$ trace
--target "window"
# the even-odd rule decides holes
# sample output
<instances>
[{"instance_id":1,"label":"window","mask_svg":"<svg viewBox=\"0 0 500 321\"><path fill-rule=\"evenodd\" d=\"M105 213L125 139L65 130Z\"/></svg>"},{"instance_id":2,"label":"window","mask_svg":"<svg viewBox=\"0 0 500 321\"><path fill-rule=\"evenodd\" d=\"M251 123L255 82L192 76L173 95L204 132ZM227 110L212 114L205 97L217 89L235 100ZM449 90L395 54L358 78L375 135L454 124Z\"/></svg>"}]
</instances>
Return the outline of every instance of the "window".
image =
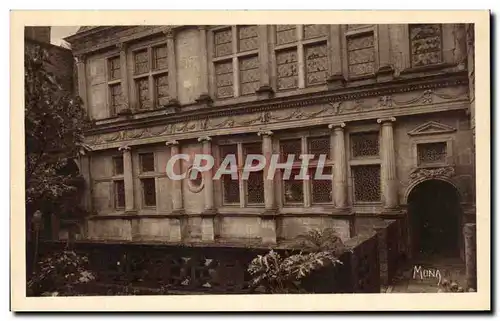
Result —
<instances>
[{"instance_id":1,"label":"window","mask_svg":"<svg viewBox=\"0 0 500 321\"><path fill-rule=\"evenodd\" d=\"M118 210L125 208L125 196L124 175L123 177L124 172L123 157L121 156L112 156L113 172L113 178L112 176L113 184L114 204L114 208Z\"/></svg>"},{"instance_id":2,"label":"window","mask_svg":"<svg viewBox=\"0 0 500 321\"><path fill-rule=\"evenodd\" d=\"M442 62L442 32L440 24L409 24L410 43L411 65L413 67L418 67L436 64Z\"/></svg>"},{"instance_id":3,"label":"window","mask_svg":"<svg viewBox=\"0 0 500 321\"><path fill-rule=\"evenodd\" d=\"M381 186L380 169L380 165L359 165L357 166L352 166L352 173L354 181L354 196L355 202L381 202Z\"/></svg>"},{"instance_id":4,"label":"window","mask_svg":"<svg viewBox=\"0 0 500 321\"><path fill-rule=\"evenodd\" d=\"M287 90L311 86L324 84L328 75L328 62L327 47L328 25L276 25L275 30L275 46L276 68L277 81L276 86L278 90ZM304 64L299 63L299 56L304 56Z\"/></svg>"},{"instance_id":5,"label":"window","mask_svg":"<svg viewBox=\"0 0 500 321\"><path fill-rule=\"evenodd\" d=\"M350 135L351 139L351 144L352 156L355 158L361 157L378 156L379 154L379 132L363 132L361 133L354 133Z\"/></svg>"},{"instance_id":6,"label":"window","mask_svg":"<svg viewBox=\"0 0 500 321\"><path fill-rule=\"evenodd\" d=\"M121 61L120 56L115 56L107 59L107 71L108 93L108 105L110 109L110 113L113 117L119 112L122 107L122 98L121 75Z\"/></svg>"},{"instance_id":7,"label":"window","mask_svg":"<svg viewBox=\"0 0 500 321\"><path fill-rule=\"evenodd\" d=\"M144 178L142 179L141 179L143 195L143 202L144 206L151 207L156 206L156 189L155 178Z\"/></svg>"},{"instance_id":8,"label":"window","mask_svg":"<svg viewBox=\"0 0 500 321\"><path fill-rule=\"evenodd\" d=\"M241 164L239 160L245 161L247 155L254 154L262 154L262 142L249 143L240 143L229 145L221 145L221 161L229 154L235 155L238 162L238 179L233 179L229 173L222 176L223 203L226 205L251 205L262 206L264 203L264 175L263 171L250 172L248 178L245 179L242 175L242 170L245 164L246 163Z\"/></svg>"},{"instance_id":9,"label":"window","mask_svg":"<svg viewBox=\"0 0 500 321\"><path fill-rule=\"evenodd\" d=\"M348 73L350 77L372 75L375 71L375 41L373 31L367 32L352 34L347 36L347 45L348 67Z\"/></svg>"},{"instance_id":10,"label":"window","mask_svg":"<svg viewBox=\"0 0 500 321\"><path fill-rule=\"evenodd\" d=\"M332 188L333 184L332 179L332 163L330 155L330 135L318 136L304 136L300 138L280 140L280 162L286 162L288 155L294 155L294 161L292 173L289 179L285 180L283 176L285 171L281 170L283 181L283 199L285 205L303 206L308 207L315 204L332 203ZM302 160L298 157L302 154L314 155L313 159L309 160L308 170L309 180L295 179L295 175L299 175L302 165ZM315 178L316 172L320 170L318 166L318 161L321 155L325 155L325 162L319 174L330 177L327 180L323 177Z\"/></svg>"},{"instance_id":11,"label":"window","mask_svg":"<svg viewBox=\"0 0 500 321\"><path fill-rule=\"evenodd\" d=\"M149 153L139 153L139 178L142 194L142 205L145 207L152 207L156 206L156 176L159 176L156 172L155 159L155 154L151 152Z\"/></svg>"},{"instance_id":12,"label":"window","mask_svg":"<svg viewBox=\"0 0 500 321\"><path fill-rule=\"evenodd\" d=\"M418 165L436 165L446 163L447 151L447 142L437 142L435 143L428 143L418 144L417 147Z\"/></svg>"},{"instance_id":13,"label":"window","mask_svg":"<svg viewBox=\"0 0 500 321\"><path fill-rule=\"evenodd\" d=\"M254 25L247 25L227 27L213 31L214 45L213 61L215 74L215 96L222 99L254 94L260 85L260 75L258 53L259 48L258 35L258 26Z\"/></svg>"},{"instance_id":14,"label":"window","mask_svg":"<svg viewBox=\"0 0 500 321\"><path fill-rule=\"evenodd\" d=\"M141 110L155 109L167 104L169 99L168 66L168 49L166 44L159 44L146 48L133 51L134 61L134 73L135 95L138 109Z\"/></svg>"}]
</instances>

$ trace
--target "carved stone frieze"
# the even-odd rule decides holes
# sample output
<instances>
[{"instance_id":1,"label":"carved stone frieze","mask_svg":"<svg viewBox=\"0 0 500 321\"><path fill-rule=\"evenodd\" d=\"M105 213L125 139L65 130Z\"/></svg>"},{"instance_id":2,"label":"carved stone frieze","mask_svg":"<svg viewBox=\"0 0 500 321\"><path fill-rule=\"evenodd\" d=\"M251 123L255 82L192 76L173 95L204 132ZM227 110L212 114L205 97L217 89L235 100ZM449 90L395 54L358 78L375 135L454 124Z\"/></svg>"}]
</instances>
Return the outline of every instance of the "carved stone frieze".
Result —
<instances>
[{"instance_id":1,"label":"carved stone frieze","mask_svg":"<svg viewBox=\"0 0 500 321\"><path fill-rule=\"evenodd\" d=\"M427 168L418 168L412 171L410 175L410 179L412 180L425 179L430 179L438 177L450 178L454 176L455 172L454 168L450 166L445 166L447 167Z\"/></svg>"},{"instance_id":2,"label":"carved stone frieze","mask_svg":"<svg viewBox=\"0 0 500 321\"><path fill-rule=\"evenodd\" d=\"M288 104L288 108L271 109L270 104L263 106L259 111L234 113L234 109L229 111L215 113L214 115L192 116L185 120L178 116L177 121L161 125L130 129L109 133L90 135L86 138L88 144L96 145L147 138L199 132L202 131L252 127L256 126L255 132L262 125L276 124L297 121L306 121L316 119L320 120L326 117L338 116L375 111L394 110L410 107L416 107L440 103L446 103L462 101L468 101L467 92L467 87L463 86L454 86L456 87L444 88L426 89L414 92L402 92L395 94L385 94L380 96L364 97L359 97L355 99L342 101L334 99L327 100L322 103L308 104L309 101L298 101Z\"/></svg>"}]
</instances>

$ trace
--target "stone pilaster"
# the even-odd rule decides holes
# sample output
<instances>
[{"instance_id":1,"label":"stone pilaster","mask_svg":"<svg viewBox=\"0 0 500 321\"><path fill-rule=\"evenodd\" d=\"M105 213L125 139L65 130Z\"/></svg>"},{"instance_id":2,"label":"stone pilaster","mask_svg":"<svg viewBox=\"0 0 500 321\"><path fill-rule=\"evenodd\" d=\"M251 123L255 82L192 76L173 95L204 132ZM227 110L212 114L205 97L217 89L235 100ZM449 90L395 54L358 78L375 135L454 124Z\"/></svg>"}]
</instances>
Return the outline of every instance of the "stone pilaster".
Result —
<instances>
[{"instance_id":1,"label":"stone pilaster","mask_svg":"<svg viewBox=\"0 0 500 321\"><path fill-rule=\"evenodd\" d=\"M276 234L276 220L275 215L276 211L274 185L274 179L268 177L271 157L273 152L272 145L272 131L261 131L257 134L262 137L262 150L263 154L266 159L266 164L263 171L264 179L264 200L265 210L261 218L261 230L262 242L268 244L276 244L277 235Z\"/></svg>"},{"instance_id":2,"label":"stone pilaster","mask_svg":"<svg viewBox=\"0 0 500 321\"><path fill-rule=\"evenodd\" d=\"M172 29L167 29L164 33L166 37L167 42L168 77L169 91L170 101L174 104L178 103L177 82L176 75L177 77L177 72L175 54L175 44L174 33Z\"/></svg>"},{"instance_id":3,"label":"stone pilaster","mask_svg":"<svg viewBox=\"0 0 500 321\"><path fill-rule=\"evenodd\" d=\"M134 189L133 174L132 163L131 148L128 146L123 146L119 148L123 155L124 178L125 198L125 212L132 212L135 210L134 197Z\"/></svg>"},{"instance_id":4,"label":"stone pilaster","mask_svg":"<svg viewBox=\"0 0 500 321\"><path fill-rule=\"evenodd\" d=\"M378 48L379 61L378 63L379 67L377 71L377 77L379 81L384 81L389 80L392 78L394 70L391 64L390 49L390 41L389 24L381 24L377 26L378 32L378 41L379 45Z\"/></svg>"},{"instance_id":5,"label":"stone pilaster","mask_svg":"<svg viewBox=\"0 0 500 321\"><path fill-rule=\"evenodd\" d=\"M398 187L395 150L394 144L393 123L397 120L393 117L389 117L376 120L381 126L381 172L383 200L384 206L387 209L396 209L398 206Z\"/></svg>"},{"instance_id":6,"label":"stone pilaster","mask_svg":"<svg viewBox=\"0 0 500 321\"><path fill-rule=\"evenodd\" d=\"M198 27L199 31L199 36L200 46L199 44L200 52L200 97L207 95L208 97L208 89L209 85L208 84L209 80L208 75L208 63L207 40L207 31L206 26L203 25Z\"/></svg>"},{"instance_id":7,"label":"stone pilaster","mask_svg":"<svg viewBox=\"0 0 500 321\"><path fill-rule=\"evenodd\" d=\"M272 97L274 92L271 86L270 79L270 57L269 48L268 31L269 25L259 25L259 49L260 71L260 86L256 91L259 98L264 99Z\"/></svg>"},{"instance_id":8,"label":"stone pilaster","mask_svg":"<svg viewBox=\"0 0 500 321\"><path fill-rule=\"evenodd\" d=\"M216 213L214 205L214 189L212 171L211 169L203 172L204 194L205 202L204 211L202 214L202 219L201 234L202 241L214 241L215 237L214 218ZM197 140L202 143L203 154L208 155L212 155L212 145L210 137L201 137Z\"/></svg>"},{"instance_id":9,"label":"stone pilaster","mask_svg":"<svg viewBox=\"0 0 500 321\"><path fill-rule=\"evenodd\" d=\"M76 57L77 63L76 61L78 80L78 94L79 96L82 100L84 107L87 112L88 116L91 117L91 113L89 105L88 106L87 85L86 68L85 61L86 57L84 55L80 55Z\"/></svg>"},{"instance_id":10,"label":"stone pilaster","mask_svg":"<svg viewBox=\"0 0 500 321\"><path fill-rule=\"evenodd\" d=\"M82 202L85 209L92 212L92 184L91 180L90 161L90 156L82 149L80 152L80 158L79 156L80 164L79 169L85 181L85 188L83 194L83 198Z\"/></svg>"},{"instance_id":11,"label":"stone pilaster","mask_svg":"<svg viewBox=\"0 0 500 321\"><path fill-rule=\"evenodd\" d=\"M117 45L120 50L120 72L122 95L122 110L127 110L130 108L129 101L129 92L130 92L128 83L128 79L127 54L127 48L126 44L122 43L121 43Z\"/></svg>"},{"instance_id":12,"label":"stone pilaster","mask_svg":"<svg viewBox=\"0 0 500 321\"><path fill-rule=\"evenodd\" d=\"M344 131L345 123L340 123L338 124L330 124L328 127L333 130L331 134L331 139L334 144L333 152L334 166L333 197L336 209L344 209L348 206L347 201L347 168Z\"/></svg>"},{"instance_id":13,"label":"stone pilaster","mask_svg":"<svg viewBox=\"0 0 500 321\"><path fill-rule=\"evenodd\" d=\"M172 212L175 214L181 214L183 211L183 205L182 184L182 180L172 180L171 185ZM175 155L179 154L180 150L178 141L172 141L166 142L166 146L170 146L171 151L170 153L170 157L174 157ZM173 169L174 173L179 174L181 173L181 163L178 159L173 165Z\"/></svg>"},{"instance_id":14,"label":"stone pilaster","mask_svg":"<svg viewBox=\"0 0 500 321\"><path fill-rule=\"evenodd\" d=\"M341 30L340 25L336 24L330 26L329 48L330 58L330 75L327 80L328 88L333 89L345 86L345 79L342 72L342 44L341 37L342 33Z\"/></svg>"}]
</instances>

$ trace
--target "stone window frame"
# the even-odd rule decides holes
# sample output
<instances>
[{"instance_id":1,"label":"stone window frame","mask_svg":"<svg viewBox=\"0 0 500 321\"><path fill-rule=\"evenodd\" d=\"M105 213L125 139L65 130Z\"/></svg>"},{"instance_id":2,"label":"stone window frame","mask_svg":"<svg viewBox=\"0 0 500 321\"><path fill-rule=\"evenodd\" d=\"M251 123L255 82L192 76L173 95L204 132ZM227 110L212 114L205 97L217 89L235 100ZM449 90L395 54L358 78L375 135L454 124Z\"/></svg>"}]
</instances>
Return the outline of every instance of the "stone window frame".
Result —
<instances>
[{"instance_id":1,"label":"stone window frame","mask_svg":"<svg viewBox=\"0 0 500 321\"><path fill-rule=\"evenodd\" d=\"M327 25L328 27L326 35L319 37L307 39L304 39L304 27L307 25L301 24L297 24L295 28L296 32L296 41L278 45L276 38L276 25L270 25L270 38L272 50L271 51L271 71L272 69L271 85L275 91L279 93L286 92L308 88L317 88L326 85L326 78L324 84L315 84L308 86L306 79L307 75L306 71L305 50L306 47L312 46L324 43L327 47L327 56L328 62L327 75L331 75L331 60L330 25ZM298 80L297 87L288 89L278 89L277 61L276 57L278 52L290 50L295 48L297 52L297 66L298 72L297 76Z\"/></svg>"},{"instance_id":2,"label":"stone window frame","mask_svg":"<svg viewBox=\"0 0 500 321\"><path fill-rule=\"evenodd\" d=\"M381 145L381 133L380 126L376 125L369 125L371 126L350 127L346 131L346 137L345 146L347 154L347 160L348 194L349 203L355 206L377 206L382 204L382 177L380 177L380 188L381 194L380 201L357 201L355 198L355 183L352 168L357 166L376 165L380 165L380 173L382 174ZM379 138L379 154L376 156L354 157L353 156L351 144L351 134L366 133L372 133L374 132L378 132Z\"/></svg>"},{"instance_id":3,"label":"stone window frame","mask_svg":"<svg viewBox=\"0 0 500 321\"><path fill-rule=\"evenodd\" d=\"M380 59L379 54L378 25L361 25L355 28L349 29L347 24L343 24L345 25L341 25L342 33L342 66L344 78L349 81L350 80L361 80L375 77L380 65L379 61ZM375 53L374 58L374 72L366 75L353 76L349 74L348 47L348 37L354 37L372 33L374 40L374 49Z\"/></svg>"},{"instance_id":4,"label":"stone window frame","mask_svg":"<svg viewBox=\"0 0 500 321\"><path fill-rule=\"evenodd\" d=\"M453 135L449 134L429 134L429 137L412 137L410 145L410 153L412 160L412 168L432 168L439 167L454 166L453 141ZM418 164L418 145L430 144L428 143L446 143L446 153L447 153L445 162L440 163L426 164Z\"/></svg>"},{"instance_id":5,"label":"stone window frame","mask_svg":"<svg viewBox=\"0 0 500 321\"><path fill-rule=\"evenodd\" d=\"M122 70L123 66L121 61L121 57L119 52L115 52L110 53L104 58L106 71L105 70L106 88L107 105L111 117L115 117L118 112L112 102L112 94L111 87L116 86L121 86L121 90L122 102L125 92L125 88L123 88L123 71L121 71L120 77L116 78L111 78L110 71L111 64L110 61L117 58L120 62L120 67Z\"/></svg>"},{"instance_id":6,"label":"stone window frame","mask_svg":"<svg viewBox=\"0 0 500 321\"><path fill-rule=\"evenodd\" d=\"M223 160L221 153L222 147L225 146L236 145L237 147L238 178L239 190L239 203L226 203L224 200L224 191L222 178L216 182L220 191L218 201L221 207L232 208L263 208L265 204L263 199L262 203L249 203L247 197L247 182L242 177L241 172L244 166L244 145L249 144L262 144L262 139L249 137L243 137L238 139L234 138L223 139L218 139L215 146L217 146L214 151L215 165L214 174Z\"/></svg>"},{"instance_id":7,"label":"stone window frame","mask_svg":"<svg viewBox=\"0 0 500 321\"><path fill-rule=\"evenodd\" d=\"M239 43L238 32L239 27L253 26L249 24L243 25L231 25L217 26L210 29L208 35L208 44L209 48L208 53L210 63L211 85L211 96L218 100L227 100L241 97L254 96L256 93L242 95L240 89L240 72L239 67L240 60L256 56L260 61L262 52L261 54L260 44L256 49L239 52L238 47ZM228 62L231 61L233 73L233 95L230 97L223 97L219 98L217 95L217 89L215 69L215 64L222 62ZM231 29L232 41L231 39L232 49L231 54L218 57L215 54L215 33L227 29ZM258 42L261 38L260 30L258 32ZM261 78L259 82L263 82ZM259 69L259 76L260 74L260 67ZM254 25L258 27L260 25Z\"/></svg>"},{"instance_id":8,"label":"stone window frame","mask_svg":"<svg viewBox=\"0 0 500 321\"><path fill-rule=\"evenodd\" d=\"M429 68L438 67L444 64L445 62L445 56L444 58L445 52L444 48L445 42L443 38L444 38L444 27L442 23L426 23L429 24L438 24L440 28L440 32L441 50L441 61L437 63L429 65L421 66L413 66L412 58L412 52L411 29L411 25L413 24L408 24L406 25L408 36L408 41L409 65L409 69L414 70L428 69Z\"/></svg>"},{"instance_id":9,"label":"stone window frame","mask_svg":"<svg viewBox=\"0 0 500 321\"><path fill-rule=\"evenodd\" d=\"M318 129L313 129L290 133L276 133L275 142L275 148L281 155L281 149L280 142L288 140L300 139L301 143L301 154L309 154L309 138L330 137L330 154L325 163L325 168L329 167L331 169L332 177L332 198L331 202L313 203L313 193L311 172L309 180L303 180L303 202L285 202L285 183L282 177L282 170L276 170L276 181L278 181L277 187L277 191L279 206L285 208L290 209L295 207L310 208L318 208L324 206L334 206L333 192L334 188L334 181L333 179L335 162L334 161L334 141L331 136L331 132L326 130ZM295 158L293 168L297 169L301 168L301 160L296 160ZM317 162L309 162L309 170L317 168ZM279 162L283 162L280 156Z\"/></svg>"},{"instance_id":10,"label":"stone window frame","mask_svg":"<svg viewBox=\"0 0 500 321\"><path fill-rule=\"evenodd\" d=\"M141 44L130 48L131 64L130 71L131 69L132 91L132 95L135 105L135 110L140 111L148 111L157 110L161 108L158 101L156 89L156 78L160 76L166 76L168 80L168 84L169 88L176 85L170 83L172 78L170 74L176 71L172 71L168 62L166 68L158 69L153 68L154 54L154 47L165 46L167 49L167 60L171 59L169 56L173 50L169 47L168 40L165 38L160 40L152 41L146 44ZM150 107L144 109L140 108L139 99L139 94L137 80L148 78L148 86ZM148 72L140 73L136 73L135 68L135 53L146 50L147 50L148 60ZM168 99L172 99L170 92Z\"/></svg>"},{"instance_id":11,"label":"stone window frame","mask_svg":"<svg viewBox=\"0 0 500 321\"><path fill-rule=\"evenodd\" d=\"M160 186L159 178L165 176L165 174L159 171L158 157L159 157L158 153L159 151L155 148L146 148L135 149L132 155L133 181L134 181L134 195L136 204L138 204L140 210L156 210L160 204L158 204L161 195L159 195L160 190L159 186ZM145 206L144 191L142 185L142 179L150 179L154 179L155 185L155 198L156 204L153 206ZM142 172L141 159L140 154L153 154L154 162L154 171Z\"/></svg>"}]
</instances>

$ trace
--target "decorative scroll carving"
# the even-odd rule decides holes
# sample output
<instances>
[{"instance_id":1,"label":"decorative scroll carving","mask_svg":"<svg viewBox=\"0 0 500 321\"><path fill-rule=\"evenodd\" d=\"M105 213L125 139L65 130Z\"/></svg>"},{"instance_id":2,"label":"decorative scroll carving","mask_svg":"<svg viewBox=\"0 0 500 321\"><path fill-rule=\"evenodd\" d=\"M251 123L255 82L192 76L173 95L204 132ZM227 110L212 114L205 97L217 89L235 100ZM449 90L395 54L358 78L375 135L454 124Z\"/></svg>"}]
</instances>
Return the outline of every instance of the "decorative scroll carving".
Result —
<instances>
[{"instance_id":1,"label":"decorative scroll carving","mask_svg":"<svg viewBox=\"0 0 500 321\"><path fill-rule=\"evenodd\" d=\"M254 94L259 87L260 83L260 79L259 62L258 56L252 56L248 57L243 57L239 59L240 84L240 89L241 95Z\"/></svg>"},{"instance_id":2,"label":"decorative scroll carving","mask_svg":"<svg viewBox=\"0 0 500 321\"><path fill-rule=\"evenodd\" d=\"M309 25L304 25L303 30L304 39L308 39L320 37L329 35L328 34L328 29L329 25L321 24L313 24Z\"/></svg>"},{"instance_id":3,"label":"decorative scroll carving","mask_svg":"<svg viewBox=\"0 0 500 321\"><path fill-rule=\"evenodd\" d=\"M232 60L228 60L230 61L219 62L215 64L216 84L217 88L217 92L216 94L218 98L227 98L233 96L233 69Z\"/></svg>"},{"instance_id":4,"label":"decorative scroll carving","mask_svg":"<svg viewBox=\"0 0 500 321\"><path fill-rule=\"evenodd\" d=\"M259 44L258 41L258 26L253 25L255 26L242 26L238 27L238 51L241 52L257 49Z\"/></svg>"},{"instance_id":5,"label":"decorative scroll carving","mask_svg":"<svg viewBox=\"0 0 500 321\"><path fill-rule=\"evenodd\" d=\"M347 40L348 54L349 75L354 76L359 76L364 75L373 74L375 69L374 65L375 59L374 37L373 32L365 33L348 36Z\"/></svg>"},{"instance_id":6,"label":"decorative scroll carving","mask_svg":"<svg viewBox=\"0 0 500 321\"><path fill-rule=\"evenodd\" d=\"M280 51L276 53L277 68L278 84L278 90L283 90L297 88L298 84L298 60L297 51L294 47L293 49L291 49Z\"/></svg>"},{"instance_id":7,"label":"decorative scroll carving","mask_svg":"<svg viewBox=\"0 0 500 321\"><path fill-rule=\"evenodd\" d=\"M411 59L412 67L417 67L440 63L442 60L442 33L440 24L410 24L409 27L410 31L411 51Z\"/></svg>"},{"instance_id":8,"label":"decorative scroll carving","mask_svg":"<svg viewBox=\"0 0 500 321\"><path fill-rule=\"evenodd\" d=\"M276 25L276 45L280 45L297 41L296 25Z\"/></svg>"},{"instance_id":9,"label":"decorative scroll carving","mask_svg":"<svg viewBox=\"0 0 500 321\"><path fill-rule=\"evenodd\" d=\"M467 100L467 86L459 87L443 88L436 90L426 89L416 93L404 92L399 95L388 95L358 98L354 96L349 100L326 101L322 103L311 106L313 102L307 101L294 104L292 108L286 109L266 110L243 116L204 117L199 119L194 119L173 124L143 128L139 128L123 131L91 136L86 136L86 142L91 145L95 145L142 138L147 138L182 133L247 126L256 126L288 121L304 120L353 113L365 112L378 109L399 108L424 105L424 97L431 94L434 102L445 102ZM438 133L452 132L457 129L431 121L414 129L408 135L424 135ZM310 107L304 108L307 104Z\"/></svg>"},{"instance_id":10,"label":"decorative scroll carving","mask_svg":"<svg viewBox=\"0 0 500 321\"><path fill-rule=\"evenodd\" d=\"M215 56L218 57L224 56L232 54L232 28L222 30L214 32L215 52Z\"/></svg>"},{"instance_id":11,"label":"decorative scroll carving","mask_svg":"<svg viewBox=\"0 0 500 321\"><path fill-rule=\"evenodd\" d=\"M328 63L327 51L327 47L326 43L322 43L305 47L306 69L306 84L309 85L324 84L327 77Z\"/></svg>"},{"instance_id":12,"label":"decorative scroll carving","mask_svg":"<svg viewBox=\"0 0 500 321\"><path fill-rule=\"evenodd\" d=\"M418 168L412 171L412 172L409 177L413 180L422 179L430 179L438 177L442 177L449 178L453 177L455 175L455 171L453 167L449 166L445 166L447 167L430 168L432 169L424 168Z\"/></svg>"}]
</instances>

